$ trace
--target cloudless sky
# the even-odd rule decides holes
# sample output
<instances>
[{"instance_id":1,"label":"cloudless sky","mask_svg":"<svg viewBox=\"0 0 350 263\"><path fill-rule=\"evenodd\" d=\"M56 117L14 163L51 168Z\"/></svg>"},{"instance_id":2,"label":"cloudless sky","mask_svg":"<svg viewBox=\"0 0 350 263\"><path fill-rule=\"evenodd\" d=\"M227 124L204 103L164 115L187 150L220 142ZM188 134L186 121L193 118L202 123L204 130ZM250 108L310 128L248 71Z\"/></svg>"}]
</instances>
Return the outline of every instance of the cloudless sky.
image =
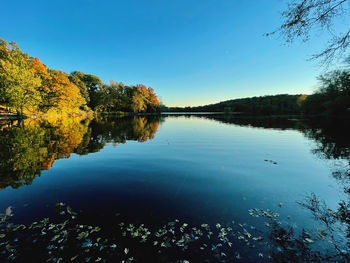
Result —
<instances>
[{"instance_id":1,"label":"cloudless sky","mask_svg":"<svg viewBox=\"0 0 350 263\"><path fill-rule=\"evenodd\" d=\"M98 76L107 83L111 80L131 85L142 83L153 88L167 106L201 105L235 98L286 93L292 94L311 93L317 86L316 77L323 72L316 63L306 60L313 54L322 49L324 42L319 38L305 44L297 42L287 46L277 37L263 37L264 33L274 31L281 23L280 13L285 7L287 2L280 0L178 0L174 1L158 0L145 1L137 0L118 1L112 0L35 0L31 1L7 0L0 0L1 19L0 30L0 38L17 42L20 48L34 57L39 57L41 61L49 67L69 72L77 70Z\"/></svg>"}]
</instances>

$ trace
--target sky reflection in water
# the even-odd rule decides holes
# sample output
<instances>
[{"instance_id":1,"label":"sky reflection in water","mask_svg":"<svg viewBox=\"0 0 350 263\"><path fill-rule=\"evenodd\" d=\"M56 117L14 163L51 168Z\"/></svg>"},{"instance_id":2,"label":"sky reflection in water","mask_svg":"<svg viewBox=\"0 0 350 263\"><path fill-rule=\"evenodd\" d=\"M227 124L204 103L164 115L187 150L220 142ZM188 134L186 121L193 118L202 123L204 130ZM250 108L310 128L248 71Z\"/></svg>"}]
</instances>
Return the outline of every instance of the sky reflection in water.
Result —
<instances>
[{"instance_id":1,"label":"sky reflection in water","mask_svg":"<svg viewBox=\"0 0 350 263\"><path fill-rule=\"evenodd\" d=\"M313 139L307 138L301 128L296 129L302 122L287 120L272 120L269 128L262 128L258 121L235 120L230 123L219 117L199 117L171 116L160 119L156 118L102 119L69 124L55 123L25 124L29 132L45 133L46 142L38 148L52 153L47 155L55 159L50 169L44 170L33 180L32 184L20 186L16 189L4 185L4 189L0 191L0 207L13 206L17 221L27 221L52 214L52 206L59 201L67 203L86 216L86 220L107 224L116 213L130 220L156 224L173 218L177 218L196 223L206 222L211 223L235 220L243 222L252 221L247 212L250 208L279 209L278 204L283 203L282 215L292 217L297 225L312 224L309 213L295 203L313 192L332 206L336 205L342 195L337 181L330 175L335 163L312 153L317 144ZM18 133L10 133L17 127L2 129L2 139L5 135L12 137ZM3 157L2 164L10 163L8 153ZM35 163L39 167L49 166L45 157L44 165ZM51 149L46 144L53 143L57 145ZM3 164L1 172L3 177L6 171ZM10 181L9 185L22 185L19 183ZM14 143L7 140L1 143L9 144ZM259 122L267 124L267 120Z\"/></svg>"}]
</instances>

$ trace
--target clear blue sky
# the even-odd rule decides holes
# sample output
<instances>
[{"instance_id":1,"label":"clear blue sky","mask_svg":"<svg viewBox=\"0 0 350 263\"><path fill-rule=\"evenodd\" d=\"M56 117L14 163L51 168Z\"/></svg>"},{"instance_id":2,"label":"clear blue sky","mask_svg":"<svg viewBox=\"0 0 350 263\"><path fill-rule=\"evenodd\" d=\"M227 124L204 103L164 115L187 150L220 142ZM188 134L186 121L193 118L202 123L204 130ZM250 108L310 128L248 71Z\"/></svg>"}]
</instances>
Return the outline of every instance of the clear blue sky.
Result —
<instances>
[{"instance_id":1,"label":"clear blue sky","mask_svg":"<svg viewBox=\"0 0 350 263\"><path fill-rule=\"evenodd\" d=\"M305 44L297 43L288 46L276 37L267 38L262 35L277 28L281 24L280 15L286 3L280 0L199 0L179 0L175 1L157 0L148 1L130 0L126 1L104 0L62 0L38 1L0 0L1 15L0 38L18 43L21 49L40 60L49 67L69 72L77 70L96 75L106 82L113 80L127 84L136 84L141 83L153 87L164 103L169 106L201 105L241 97L286 93L311 93L317 85L316 76L322 73L315 62L306 61L308 57L323 47L319 39Z\"/></svg>"}]
</instances>

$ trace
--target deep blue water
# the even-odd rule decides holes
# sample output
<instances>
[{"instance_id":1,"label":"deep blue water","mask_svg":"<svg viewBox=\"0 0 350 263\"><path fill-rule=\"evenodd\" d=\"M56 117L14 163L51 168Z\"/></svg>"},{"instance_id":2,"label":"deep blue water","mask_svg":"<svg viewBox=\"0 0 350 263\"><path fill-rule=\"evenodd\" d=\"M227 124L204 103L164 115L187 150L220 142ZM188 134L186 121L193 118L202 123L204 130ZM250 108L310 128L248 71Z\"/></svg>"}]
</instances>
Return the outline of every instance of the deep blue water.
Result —
<instances>
[{"instance_id":1,"label":"deep blue water","mask_svg":"<svg viewBox=\"0 0 350 263\"><path fill-rule=\"evenodd\" d=\"M311 193L315 193L331 207L335 207L344 197L343 182L334 177L334 171L347 165L348 161L346 153L349 149L346 134L339 131L345 127L330 127L335 124L323 124L304 120L272 119L244 119L204 116L166 116L156 119L145 117L126 119L107 119L76 123L60 129L60 123L27 123L24 138L28 138L28 133L35 133L32 144L35 153L40 152L39 159L33 161L38 168L34 171L24 165L28 171L16 168L16 160L24 161L19 156L11 157L19 143L26 139L16 140L22 135L12 132L19 127L4 124L2 131L1 156L3 184L0 194L0 210L12 205L15 222L26 222L53 215L53 208L56 202L67 203L82 215L85 221L106 225L112 224L116 215L124 220L155 225L177 218L193 224L237 221L257 225L263 223L249 216L248 210L252 208L271 209L281 214L281 218L290 217L296 229L316 225L309 211L296 204ZM341 154L327 152L327 143L331 143ZM52 166L44 168L50 156L55 156ZM78 143L69 148L70 139L75 136ZM48 145L69 144L63 147ZM35 142L41 135L45 139ZM23 158L30 158L29 154L23 154Z\"/></svg>"}]
</instances>

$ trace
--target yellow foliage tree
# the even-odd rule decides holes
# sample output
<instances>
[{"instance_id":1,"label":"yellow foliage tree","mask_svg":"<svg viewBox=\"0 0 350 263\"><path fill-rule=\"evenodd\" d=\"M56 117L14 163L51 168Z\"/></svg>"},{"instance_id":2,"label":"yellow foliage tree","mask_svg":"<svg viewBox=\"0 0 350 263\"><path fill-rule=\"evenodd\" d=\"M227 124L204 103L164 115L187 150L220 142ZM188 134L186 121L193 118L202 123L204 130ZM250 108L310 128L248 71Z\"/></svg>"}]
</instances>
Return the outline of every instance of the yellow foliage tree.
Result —
<instances>
[{"instance_id":1,"label":"yellow foliage tree","mask_svg":"<svg viewBox=\"0 0 350 263\"><path fill-rule=\"evenodd\" d=\"M80 108L86 105L86 101L81 95L79 88L71 82L68 77L69 75L61 71L50 70L48 76L45 77L43 88L43 92L45 93L45 98L43 108L47 113L52 114L65 114L74 113L78 112Z\"/></svg>"}]
</instances>

